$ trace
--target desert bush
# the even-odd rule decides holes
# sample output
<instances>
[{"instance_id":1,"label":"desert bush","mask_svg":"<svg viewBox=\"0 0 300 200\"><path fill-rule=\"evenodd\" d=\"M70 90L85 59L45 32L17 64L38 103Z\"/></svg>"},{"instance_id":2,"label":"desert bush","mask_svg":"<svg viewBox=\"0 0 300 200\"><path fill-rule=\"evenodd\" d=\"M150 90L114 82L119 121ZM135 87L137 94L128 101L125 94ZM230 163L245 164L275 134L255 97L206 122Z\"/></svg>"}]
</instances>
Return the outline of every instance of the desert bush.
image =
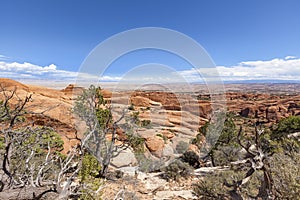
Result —
<instances>
[{"instance_id":1,"label":"desert bush","mask_svg":"<svg viewBox=\"0 0 300 200\"><path fill-rule=\"evenodd\" d=\"M278 122L278 124L274 125L271 129L269 140L270 140L269 143L277 148L273 149L275 148L271 149L275 152L284 152L287 154L291 154L294 152L300 152L300 141L295 138L288 138L289 134L293 133L298 132L300 131L300 116L290 116L290 117L283 119Z\"/></svg>"},{"instance_id":2,"label":"desert bush","mask_svg":"<svg viewBox=\"0 0 300 200\"><path fill-rule=\"evenodd\" d=\"M279 121L278 124L273 125L272 129L271 138L272 139L280 139L288 136L288 134L300 131L300 116L290 116Z\"/></svg>"},{"instance_id":3,"label":"desert bush","mask_svg":"<svg viewBox=\"0 0 300 200\"><path fill-rule=\"evenodd\" d=\"M161 160L153 160L149 158L148 158L143 154L135 154L135 156L138 161L139 170L143 172L148 173L160 171L163 167L164 166L164 162Z\"/></svg>"},{"instance_id":4,"label":"desert bush","mask_svg":"<svg viewBox=\"0 0 300 200\"><path fill-rule=\"evenodd\" d=\"M261 186L265 183L262 177L264 176L263 171L255 171L251 176L249 181L236 191L235 192L231 187L227 187L225 183L227 182L231 184L237 183L244 178L246 173L246 169L240 170L233 170L214 172L203 177L198 183L193 186L194 192L199 199L205 199L209 200L218 199L230 199L234 196L234 192L243 197L243 199L258 199L257 195L261 192ZM299 182L300 178L300 154L298 153L292 157L284 154L285 153L278 153L269 158L268 161L271 173L273 187L274 187L272 195L268 198L264 197L267 199L275 199L290 200L299 199L300 186Z\"/></svg>"},{"instance_id":5,"label":"desert bush","mask_svg":"<svg viewBox=\"0 0 300 200\"><path fill-rule=\"evenodd\" d=\"M187 151L188 147L189 147L189 143L188 143L184 141L179 141L177 145L176 144L176 149L177 153L182 154Z\"/></svg>"},{"instance_id":6,"label":"desert bush","mask_svg":"<svg viewBox=\"0 0 300 200\"><path fill-rule=\"evenodd\" d=\"M238 144L237 143L237 132L236 127L233 120L233 116L231 114L227 114L224 123L223 128L213 147L211 147L207 154L207 157L211 158L211 159L213 166L215 166L227 164L230 162L235 161L238 159L238 152L240 149ZM204 135L207 135L209 131L208 129L212 129L214 125L208 124L207 124L198 130ZM211 140L213 139L206 138L206 139ZM208 137L212 137L210 136L208 135Z\"/></svg>"},{"instance_id":7,"label":"desert bush","mask_svg":"<svg viewBox=\"0 0 300 200\"><path fill-rule=\"evenodd\" d=\"M135 135L132 131L128 131L126 134L126 141L125 141L129 146L133 148L133 150L137 153L143 153L144 151L144 147L145 139L136 134Z\"/></svg>"},{"instance_id":8,"label":"desert bush","mask_svg":"<svg viewBox=\"0 0 300 200\"><path fill-rule=\"evenodd\" d=\"M291 155L296 152L300 153L300 142L296 138L290 137L289 138L289 134L293 133L300 129L299 116L292 116L287 118L280 120L278 124L273 125L270 129L265 129L265 134L261 136L260 140L261 138L262 149L270 154L279 153L283 153L289 155Z\"/></svg>"},{"instance_id":9,"label":"desert bush","mask_svg":"<svg viewBox=\"0 0 300 200\"><path fill-rule=\"evenodd\" d=\"M101 167L97 159L92 155L88 153L86 153L82 158L82 165L80 170L78 174L78 177L80 181L81 186L80 187L80 196L79 194L77 198L87 200L99 199L101 195L102 194L94 191L96 191L104 185L104 183L102 179L97 178L99 172L101 168Z\"/></svg>"},{"instance_id":10,"label":"desert bush","mask_svg":"<svg viewBox=\"0 0 300 200\"><path fill-rule=\"evenodd\" d=\"M228 198L229 198L228 191L228 189L223 183L225 179L230 177L231 176L228 177L224 174L216 172L216 173L206 175L205 177L196 184L193 185L193 190L195 195L201 200L222 200Z\"/></svg>"},{"instance_id":11,"label":"desert bush","mask_svg":"<svg viewBox=\"0 0 300 200\"><path fill-rule=\"evenodd\" d=\"M237 131L232 123L226 119L225 122L224 130L215 145L209 153L215 165L230 165L232 168L228 171L214 172L206 176L194 186L194 191L200 199L293 199L299 199L299 191L300 187L299 182L300 178L299 173L300 169L299 156L299 141L288 137L289 134L300 130L299 124L299 118L294 116L280 121L269 130L262 127L255 126L255 134L243 134L242 127ZM244 153L242 158L239 154L241 149ZM205 126L202 131L206 131Z\"/></svg>"},{"instance_id":12,"label":"desert bush","mask_svg":"<svg viewBox=\"0 0 300 200\"><path fill-rule=\"evenodd\" d=\"M167 166L162 169L163 173L161 176L165 179L169 181L171 180L175 180L177 181L181 178L186 178L192 175L193 171L193 168L187 163L183 162L180 160L175 160Z\"/></svg>"},{"instance_id":13,"label":"desert bush","mask_svg":"<svg viewBox=\"0 0 300 200\"><path fill-rule=\"evenodd\" d=\"M79 172L79 176L81 181L84 182L92 177L96 178L95 177L99 174L98 173L101 167L97 159L92 155L88 153L86 153L83 157L82 162L82 166Z\"/></svg>"},{"instance_id":14,"label":"desert bush","mask_svg":"<svg viewBox=\"0 0 300 200\"><path fill-rule=\"evenodd\" d=\"M220 136L222 130L225 130L224 127L225 122L223 121L227 119L227 118L231 118L231 115L230 115L223 112L217 114L217 119L214 119L214 121L207 122L205 125L199 128L199 133L201 133L204 137L205 135L206 142L206 146L202 147L203 148L202 151L210 151L208 150L212 148L212 145L215 145L217 142Z\"/></svg>"},{"instance_id":15,"label":"desert bush","mask_svg":"<svg viewBox=\"0 0 300 200\"><path fill-rule=\"evenodd\" d=\"M56 195L60 193L69 194L66 190L73 191L67 186L62 188L61 184L66 181L71 182L73 177L76 173L77 167L76 162L74 166L75 153L72 151L67 155L62 156L61 151L64 143L60 136L52 128L43 126L33 126L34 122L30 123L25 123L26 109L27 103L33 99L31 94L22 99L18 97L16 88L12 90L8 90L0 85L1 99L0 106L0 120L2 129L0 130L1 144L1 170L0 191L4 193L10 193L9 191L14 190L18 194L22 193L22 199L40 199L49 193L56 193Z\"/></svg>"},{"instance_id":16,"label":"desert bush","mask_svg":"<svg viewBox=\"0 0 300 200\"><path fill-rule=\"evenodd\" d=\"M233 199L234 191L223 183L228 182L237 182L242 179L245 175L246 171L237 171L229 170L227 171L219 171L208 174L196 184L194 184L193 189L195 195L201 200L214 200ZM255 172L250 181L241 189L240 193L247 199L246 197L254 197L257 193L259 189L260 181L260 172Z\"/></svg>"},{"instance_id":17,"label":"desert bush","mask_svg":"<svg viewBox=\"0 0 300 200\"><path fill-rule=\"evenodd\" d=\"M293 154L293 157L285 155L284 153L280 153L278 154L274 154L270 159L270 166L276 193L275 195L278 199L289 200L299 199L300 189L300 154L298 153Z\"/></svg>"},{"instance_id":18,"label":"desert bush","mask_svg":"<svg viewBox=\"0 0 300 200\"><path fill-rule=\"evenodd\" d=\"M160 134L156 134L156 136L161 137L164 141L165 145L166 144L168 139L165 135L158 133Z\"/></svg>"},{"instance_id":19,"label":"desert bush","mask_svg":"<svg viewBox=\"0 0 300 200\"><path fill-rule=\"evenodd\" d=\"M128 108L128 110L134 111L135 109L133 104L131 104Z\"/></svg>"},{"instance_id":20,"label":"desert bush","mask_svg":"<svg viewBox=\"0 0 300 200\"><path fill-rule=\"evenodd\" d=\"M142 120L141 123L141 127L145 127L150 128L151 122L151 120Z\"/></svg>"},{"instance_id":21,"label":"desert bush","mask_svg":"<svg viewBox=\"0 0 300 200\"><path fill-rule=\"evenodd\" d=\"M215 166L219 166L228 165L232 162L239 160L241 158L240 154L241 148L240 148L235 145L226 145L224 146L220 146L217 148L213 150L211 154L213 158L213 162Z\"/></svg>"},{"instance_id":22,"label":"desert bush","mask_svg":"<svg viewBox=\"0 0 300 200\"><path fill-rule=\"evenodd\" d=\"M63 142L58 134L54 132L51 128L45 127L26 127L7 134L18 134L18 136L10 136L10 142L9 149L10 147L9 167L10 173L13 179L18 180L22 176L26 176L30 177L34 180L39 179L40 174L38 172L44 164L48 162L47 159L52 159L52 163L46 164L52 167L47 171L43 172L46 179L54 180L56 175L51 172L59 171L59 167L55 165L60 162L55 158L57 154L63 147ZM18 184L23 184L21 180ZM30 169L32 171L27 171ZM41 179L42 182L42 176Z\"/></svg>"},{"instance_id":23,"label":"desert bush","mask_svg":"<svg viewBox=\"0 0 300 200\"><path fill-rule=\"evenodd\" d=\"M186 151L180 158L183 162L187 163L194 168L196 168L200 167L200 160L199 162L200 158L199 155L198 155L193 151Z\"/></svg>"},{"instance_id":24,"label":"desert bush","mask_svg":"<svg viewBox=\"0 0 300 200\"><path fill-rule=\"evenodd\" d=\"M130 120L132 120L134 124L139 125L140 125L141 122L139 118L139 113L140 115L139 111L134 111L136 112L132 112L131 117L132 119Z\"/></svg>"}]
</instances>

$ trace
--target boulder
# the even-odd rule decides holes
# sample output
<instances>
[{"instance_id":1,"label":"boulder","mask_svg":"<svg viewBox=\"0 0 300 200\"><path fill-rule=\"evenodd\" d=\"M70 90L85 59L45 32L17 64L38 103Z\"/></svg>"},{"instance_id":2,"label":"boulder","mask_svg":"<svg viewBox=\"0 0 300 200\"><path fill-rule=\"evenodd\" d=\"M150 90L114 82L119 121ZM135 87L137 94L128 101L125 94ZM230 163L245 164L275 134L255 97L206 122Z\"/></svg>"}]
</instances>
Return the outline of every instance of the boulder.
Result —
<instances>
[{"instance_id":1,"label":"boulder","mask_svg":"<svg viewBox=\"0 0 300 200\"><path fill-rule=\"evenodd\" d=\"M162 130L161 133L162 135L169 139L173 138L175 135L174 133L168 130Z\"/></svg>"},{"instance_id":2,"label":"boulder","mask_svg":"<svg viewBox=\"0 0 300 200\"><path fill-rule=\"evenodd\" d=\"M161 157L162 155L162 151L164 147L164 142L163 138L162 138L158 136L156 136L152 137L146 138L146 143L145 141L146 146L152 154L158 157Z\"/></svg>"},{"instance_id":3,"label":"boulder","mask_svg":"<svg viewBox=\"0 0 300 200\"><path fill-rule=\"evenodd\" d=\"M174 150L171 144L169 143L170 144L166 144L163 149L162 152L162 156L165 157L169 158L173 157L174 153Z\"/></svg>"},{"instance_id":4,"label":"boulder","mask_svg":"<svg viewBox=\"0 0 300 200\"><path fill-rule=\"evenodd\" d=\"M137 161L134 154L130 148L128 148L126 149L121 151L118 155L119 156L114 157L111 161L111 165L118 168L130 166L133 166L137 164Z\"/></svg>"}]
</instances>

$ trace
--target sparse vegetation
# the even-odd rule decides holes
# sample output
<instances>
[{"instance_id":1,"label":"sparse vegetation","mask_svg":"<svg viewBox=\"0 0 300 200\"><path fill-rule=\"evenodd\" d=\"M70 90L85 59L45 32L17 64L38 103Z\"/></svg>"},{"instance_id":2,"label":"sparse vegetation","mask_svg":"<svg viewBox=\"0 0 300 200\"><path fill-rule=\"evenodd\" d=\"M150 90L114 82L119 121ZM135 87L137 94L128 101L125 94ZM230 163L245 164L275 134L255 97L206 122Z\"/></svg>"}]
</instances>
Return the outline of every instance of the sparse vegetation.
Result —
<instances>
[{"instance_id":1,"label":"sparse vegetation","mask_svg":"<svg viewBox=\"0 0 300 200\"><path fill-rule=\"evenodd\" d=\"M191 151L186 151L180 158L183 162L187 163L194 168L199 168L200 166L200 159L199 154L198 156L195 152Z\"/></svg>"},{"instance_id":2,"label":"sparse vegetation","mask_svg":"<svg viewBox=\"0 0 300 200\"><path fill-rule=\"evenodd\" d=\"M134 152L139 153L143 153L144 151L144 147L145 139L140 137L139 135L135 134L132 132L128 131L126 134L126 142L129 146L133 148Z\"/></svg>"},{"instance_id":3,"label":"sparse vegetation","mask_svg":"<svg viewBox=\"0 0 300 200\"><path fill-rule=\"evenodd\" d=\"M128 110L134 111L135 109L133 104L131 104L128 108Z\"/></svg>"},{"instance_id":4,"label":"sparse vegetation","mask_svg":"<svg viewBox=\"0 0 300 200\"><path fill-rule=\"evenodd\" d=\"M164 166L164 162L161 160L153 160L149 158L147 158L144 154L138 153L140 154L136 154L136 157L138 161L139 170L142 172L148 173L160 171L163 167Z\"/></svg>"},{"instance_id":5,"label":"sparse vegetation","mask_svg":"<svg viewBox=\"0 0 300 200\"><path fill-rule=\"evenodd\" d=\"M154 176L140 173L149 173L156 172L169 182L168 186L188 189L184 184L198 180L197 184L193 185L194 192L198 199L260 199L273 200L277 199L290 200L299 199L300 187L299 183L300 177L300 146L299 142L300 122L299 116L292 116L275 122L271 128L269 122L264 128L264 122L255 122L254 118L239 117L232 114L220 115L225 118L224 128L220 123L208 123L199 129L198 135L189 142L177 141L181 133L176 131L176 127L163 128L164 132L155 128L153 132L149 130L142 136L146 138L154 137L160 141L159 151L149 151L151 147L145 145L145 139L138 134L146 129L140 127L152 128L151 121L139 119L139 111L144 112L145 108L136 108L132 105L128 107L129 113L122 122L113 120L112 111L101 94L101 89L91 86L78 96L73 112L85 123L87 128L85 133L79 137L77 143L66 152L64 148L65 144L60 136L61 127L38 124L35 120L44 117L43 113L33 113L27 110L27 106L35 97L30 95L19 98L15 90L10 90L0 87L0 157L1 166L0 195L14 193L16 199L101 199L106 183L120 184L134 182L134 187L140 187L139 176L147 176L142 182L148 184ZM134 173L135 179L118 170L108 170L110 160L122 150L127 148L128 155L135 155L138 165L124 170L139 170ZM114 193L115 198L125 198L138 199L135 192L130 191L121 185ZM214 146L208 145L206 149L200 149L208 142L215 142ZM220 137L213 131L223 127ZM162 137L166 145L161 145L161 139L155 136ZM174 151L173 147L176 143L175 155L171 155ZM168 131L176 134L169 135ZM204 153L208 155L200 158ZM210 168L212 164L215 168Z\"/></svg>"},{"instance_id":6,"label":"sparse vegetation","mask_svg":"<svg viewBox=\"0 0 300 200\"><path fill-rule=\"evenodd\" d=\"M134 111L134 113L133 111L131 115L133 123L137 125L140 125L141 122L139 118L139 113L140 115L139 111Z\"/></svg>"},{"instance_id":7,"label":"sparse vegetation","mask_svg":"<svg viewBox=\"0 0 300 200\"><path fill-rule=\"evenodd\" d=\"M23 199L40 199L49 194L59 194L67 197L78 187L76 186L71 189L69 185L77 173L78 165L74 161L76 157L76 149L70 150L69 154L63 156L60 152L63 148L63 142L60 137L51 127L41 126L34 126L33 123L25 123L26 109L26 105L33 99L31 94L22 99L18 97L16 88L12 90L8 90L0 85L1 91L0 91L3 98L0 105L0 120L2 128L0 131L1 139L1 158L2 172L0 184L0 192L7 192L16 197Z\"/></svg>"},{"instance_id":8,"label":"sparse vegetation","mask_svg":"<svg viewBox=\"0 0 300 200\"><path fill-rule=\"evenodd\" d=\"M141 127L143 127L150 128L151 126L151 120L142 120L141 123Z\"/></svg>"},{"instance_id":9,"label":"sparse vegetation","mask_svg":"<svg viewBox=\"0 0 300 200\"><path fill-rule=\"evenodd\" d=\"M176 144L176 149L177 153L181 154L185 153L188 149L189 145L190 144L184 141L179 141L177 145Z\"/></svg>"},{"instance_id":10,"label":"sparse vegetation","mask_svg":"<svg viewBox=\"0 0 300 200\"><path fill-rule=\"evenodd\" d=\"M110 162L114 155L117 150L115 146L115 142L117 138L116 131L118 127L117 124L118 121L114 122L113 123L111 111L109 107L107 107L106 103L101 93L101 88L91 85L88 89L83 91L82 95L78 96L74 107L74 113L78 115L80 119L86 123L87 129L84 136L83 145L85 147L95 156L101 166L99 172L98 177L105 177L107 173ZM109 141L106 136L111 134L111 138ZM118 120L120 121L124 116L124 115Z\"/></svg>"},{"instance_id":11,"label":"sparse vegetation","mask_svg":"<svg viewBox=\"0 0 300 200\"><path fill-rule=\"evenodd\" d=\"M156 134L156 136L161 137L164 141L165 145L168 139L165 135L161 134Z\"/></svg>"},{"instance_id":12,"label":"sparse vegetation","mask_svg":"<svg viewBox=\"0 0 300 200\"><path fill-rule=\"evenodd\" d=\"M237 132L236 127L233 121L233 117L232 114L227 114L220 136L216 139L210 139L212 140L216 140L215 144L214 145L207 154L209 156L206 158L210 158L213 166L221 165L225 165L229 163L229 162L236 161L238 158L238 152L241 148L239 146L237 142ZM214 126L208 123L204 125L206 126L201 127L199 131L201 133L205 136L209 138L213 135ZM208 134L212 135L210 136L206 135ZM198 137L200 137L199 134Z\"/></svg>"},{"instance_id":13,"label":"sparse vegetation","mask_svg":"<svg viewBox=\"0 0 300 200\"><path fill-rule=\"evenodd\" d=\"M223 148L221 154L217 151L219 148L214 149L214 159L219 161L214 164L221 166L230 164L232 169L213 173L204 177L205 178L195 185L194 190L195 194L201 199L247 199L251 198L272 199L298 199L300 187L299 182L300 178L299 171L299 152L295 151L290 151L292 148L285 148L286 142L292 140L295 142L293 147L296 147L297 141L287 137L288 133L292 133L300 128L295 117L290 117L279 122L275 129L268 131L255 127L255 134L251 136L245 137L242 133L241 127L239 131L234 137L236 141L227 140L226 137L222 137L217 143L217 145L226 144L226 149ZM240 149L246 152L243 158L238 157L240 150L236 151L235 149ZM276 150L274 146L284 148L281 150ZM233 160L227 159L233 156L237 158ZM222 159L226 159L226 162L220 162ZM219 141L228 141L226 142L219 143ZM273 136L277 136L280 135L280 138ZM288 127L292 127L290 131Z\"/></svg>"},{"instance_id":14,"label":"sparse vegetation","mask_svg":"<svg viewBox=\"0 0 300 200\"><path fill-rule=\"evenodd\" d=\"M163 178L169 181L172 180L178 181L181 178L186 178L192 175L193 171L193 168L187 163L183 162L180 160L174 160L174 161L164 168L161 170L163 171L162 178Z\"/></svg>"},{"instance_id":15,"label":"sparse vegetation","mask_svg":"<svg viewBox=\"0 0 300 200\"><path fill-rule=\"evenodd\" d=\"M80 189L80 193L82 193L79 197L79 199L89 200L90 199L100 198L101 193L97 192L97 189L98 191L100 187L104 185L104 181L101 179L97 178L98 174L101 169L101 167L97 159L92 155L87 153L83 156L82 161L82 166L79 172L78 177L82 186Z\"/></svg>"},{"instance_id":16,"label":"sparse vegetation","mask_svg":"<svg viewBox=\"0 0 300 200\"><path fill-rule=\"evenodd\" d=\"M282 153L280 153L273 155L270 159L270 165L271 173L273 178L273 182L275 190L275 194L274 194L278 199L289 200L299 199L300 189L300 154L296 152L293 156L293 157L286 155Z\"/></svg>"}]
</instances>

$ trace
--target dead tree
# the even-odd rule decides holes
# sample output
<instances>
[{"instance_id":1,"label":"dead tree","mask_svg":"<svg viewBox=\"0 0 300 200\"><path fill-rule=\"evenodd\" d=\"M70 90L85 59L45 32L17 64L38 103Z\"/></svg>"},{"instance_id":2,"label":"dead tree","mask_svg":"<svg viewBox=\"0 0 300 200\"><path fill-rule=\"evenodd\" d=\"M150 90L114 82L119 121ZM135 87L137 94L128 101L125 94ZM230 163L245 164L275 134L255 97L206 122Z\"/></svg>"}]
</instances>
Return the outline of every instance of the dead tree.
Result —
<instances>
[{"instance_id":1,"label":"dead tree","mask_svg":"<svg viewBox=\"0 0 300 200\"><path fill-rule=\"evenodd\" d=\"M237 141L240 146L247 152L247 156L246 163L250 163L250 168L247 172L244 178L238 181L234 181L233 183L228 183L226 180L224 184L228 187L232 188L230 194L233 199L243 199L240 191L241 187L249 181L254 172L259 170L263 172L263 178L259 190L259 192L255 198L260 198L265 200L269 200L274 199L273 193L273 182L268 162L268 157L270 156L266 151L265 153L261 143L261 136L263 135L264 131L256 126L255 129L255 133L254 142L247 141L245 144L242 140L242 126L238 133Z\"/></svg>"},{"instance_id":2,"label":"dead tree","mask_svg":"<svg viewBox=\"0 0 300 200\"><path fill-rule=\"evenodd\" d=\"M18 97L16 88L12 90L8 90L0 85L0 136L3 140L3 149L0 148L0 163L2 172L0 176L0 194L7 194L12 191L17 191L18 199L40 199L52 192L57 198L62 199L70 197L78 198L82 193L82 189L85 189L86 185L80 181L78 176L82 166L82 159L87 150L96 157L101 166L99 174L96 178L102 178L106 176L111 159L119 154L121 150L128 147L128 145L116 146L118 123L124 118L125 111L117 121L113 121L110 108L105 105L101 94L99 88L92 87L86 91L79 97L74 109L79 116L86 124L87 130L83 136L79 140L79 144L70 150L68 154L62 156L59 152L57 144L53 141L53 135L55 131L50 127L40 126L34 126L34 122L26 123L23 122L27 112L26 109L33 96L29 95L22 99ZM31 113L31 115L37 114L39 116L43 115L44 111L40 113ZM99 193L101 186L94 192ZM110 135L110 141L106 136Z\"/></svg>"},{"instance_id":3,"label":"dead tree","mask_svg":"<svg viewBox=\"0 0 300 200\"><path fill-rule=\"evenodd\" d=\"M0 152L1 171L0 184L0 193L4 195L17 195L12 198L25 199L40 199L49 193L64 194L68 195L77 190L79 186L71 188L69 183L74 179L80 169L78 164L74 161L78 158L78 153L76 148L72 149L68 155L64 158L57 153L57 146L53 143L53 139L55 132L52 128L48 127L38 126L33 127L32 125L24 123L24 119L26 114L26 105L32 100L32 95L28 95L22 100L17 94L17 89L9 90L4 87L0 83L0 136L3 143Z\"/></svg>"}]
</instances>

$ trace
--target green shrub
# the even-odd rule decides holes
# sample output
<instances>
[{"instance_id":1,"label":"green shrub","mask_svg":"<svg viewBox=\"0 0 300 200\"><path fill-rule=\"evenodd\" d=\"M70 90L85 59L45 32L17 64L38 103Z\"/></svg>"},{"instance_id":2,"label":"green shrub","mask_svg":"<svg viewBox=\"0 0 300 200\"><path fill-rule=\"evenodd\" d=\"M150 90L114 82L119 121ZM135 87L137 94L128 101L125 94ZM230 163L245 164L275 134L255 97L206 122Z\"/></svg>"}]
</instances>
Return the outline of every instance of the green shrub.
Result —
<instances>
[{"instance_id":1,"label":"green shrub","mask_svg":"<svg viewBox=\"0 0 300 200\"><path fill-rule=\"evenodd\" d=\"M290 116L290 117L280 120L278 124L273 126L272 128L271 139L280 139L284 137L288 137L286 136L291 133L298 132L300 131L300 116Z\"/></svg>"},{"instance_id":2,"label":"green shrub","mask_svg":"<svg viewBox=\"0 0 300 200\"><path fill-rule=\"evenodd\" d=\"M151 122L151 120L142 120L141 123L141 127L146 127L150 128Z\"/></svg>"},{"instance_id":3,"label":"green shrub","mask_svg":"<svg viewBox=\"0 0 300 200\"><path fill-rule=\"evenodd\" d=\"M163 138L165 145L168 139L165 135L161 134L156 134L156 136Z\"/></svg>"},{"instance_id":4,"label":"green shrub","mask_svg":"<svg viewBox=\"0 0 300 200\"><path fill-rule=\"evenodd\" d=\"M229 170L227 171L223 171L213 172L212 174L208 174L196 184L193 186L194 194L201 200L217 200L232 199L230 195L232 188L227 187L224 183L226 181L230 183L240 181L245 175L245 171L237 171ZM253 196L257 194L259 189L261 172L257 171L251 178L251 180L244 185L241 189L241 194L246 197ZM247 199L249 198L244 198Z\"/></svg>"},{"instance_id":5,"label":"green shrub","mask_svg":"<svg viewBox=\"0 0 300 200\"><path fill-rule=\"evenodd\" d=\"M82 166L79 173L79 178L80 178L82 182L84 182L92 177L96 177L98 174L101 168L98 161L93 155L89 154L85 154L83 157L82 162Z\"/></svg>"},{"instance_id":6,"label":"green shrub","mask_svg":"<svg viewBox=\"0 0 300 200\"><path fill-rule=\"evenodd\" d=\"M140 153L139 154L135 154L135 156L138 161L139 170L143 172L148 173L160 171L163 166L164 166L164 162L161 160L153 160L149 158L147 158L144 154Z\"/></svg>"},{"instance_id":7,"label":"green shrub","mask_svg":"<svg viewBox=\"0 0 300 200\"><path fill-rule=\"evenodd\" d=\"M271 129L271 131L269 139L269 144L273 145L272 151L277 152L285 152L286 154L290 154L294 152L300 152L300 143L297 139L293 138L288 138L288 135L292 133L299 132L300 130L300 116L290 116L290 117L280 120L278 124L273 126Z\"/></svg>"},{"instance_id":8,"label":"green shrub","mask_svg":"<svg viewBox=\"0 0 300 200\"><path fill-rule=\"evenodd\" d=\"M300 189L300 155L299 153L295 153L292 157L281 153L278 154L276 154L270 158L270 166L275 189L277 198L279 199L286 200L290 200L299 199Z\"/></svg>"},{"instance_id":9,"label":"green shrub","mask_svg":"<svg viewBox=\"0 0 300 200\"><path fill-rule=\"evenodd\" d=\"M0 136L0 150L4 150L5 148L5 141L4 137Z\"/></svg>"},{"instance_id":10,"label":"green shrub","mask_svg":"<svg viewBox=\"0 0 300 200\"><path fill-rule=\"evenodd\" d=\"M180 158L183 162L187 163L194 168L196 168L200 167L200 161L199 163L200 158L195 152L191 151L186 151Z\"/></svg>"},{"instance_id":11,"label":"green shrub","mask_svg":"<svg viewBox=\"0 0 300 200\"><path fill-rule=\"evenodd\" d=\"M203 152L210 150L207 152L212 161L213 166L222 165L227 164L232 161L236 161L238 158L238 150L240 150L239 146L237 143L237 133L236 127L234 123L232 113L231 115L230 113L226 115L226 118L223 125L223 128L219 136L215 135L212 130L219 128L214 126L219 126L221 125L217 123L216 125L207 123L202 127L199 130L200 134L202 134L206 136L206 140L211 141L209 142L217 141L214 143L210 143L214 145L209 149L202 149Z\"/></svg>"},{"instance_id":12,"label":"green shrub","mask_svg":"<svg viewBox=\"0 0 300 200\"><path fill-rule=\"evenodd\" d=\"M102 129L103 129L108 125L106 124L110 124L112 121L112 114L110 110L109 109L97 108L96 111L96 116L99 124Z\"/></svg>"},{"instance_id":13,"label":"green shrub","mask_svg":"<svg viewBox=\"0 0 300 200\"><path fill-rule=\"evenodd\" d=\"M192 167L188 164L179 160L175 160L166 167L162 169L163 173L161 176L165 179L169 181L171 180L175 180L178 181L181 177L186 178L192 175L193 171Z\"/></svg>"},{"instance_id":14,"label":"green shrub","mask_svg":"<svg viewBox=\"0 0 300 200\"><path fill-rule=\"evenodd\" d=\"M82 165L78 175L78 177L80 181L81 186L80 191L82 193L79 198L79 199L86 200L100 199L101 193L95 193L95 191L97 191L100 186L104 184L102 179L96 177L99 175L99 171L101 170L101 166L98 161L93 155L87 153L83 156L82 161Z\"/></svg>"},{"instance_id":15,"label":"green shrub","mask_svg":"<svg viewBox=\"0 0 300 200\"><path fill-rule=\"evenodd\" d=\"M180 142L176 145L176 149L177 153L182 154L187 151L188 147L189 147L189 143L182 141L178 141Z\"/></svg>"},{"instance_id":16,"label":"green shrub","mask_svg":"<svg viewBox=\"0 0 300 200\"><path fill-rule=\"evenodd\" d=\"M140 125L141 122L139 118L139 113L140 115L139 111L136 111L132 113L131 116L134 124L139 125Z\"/></svg>"},{"instance_id":17,"label":"green shrub","mask_svg":"<svg viewBox=\"0 0 300 200\"><path fill-rule=\"evenodd\" d=\"M133 104L131 104L128 108L128 110L134 111L135 109Z\"/></svg>"},{"instance_id":18,"label":"green shrub","mask_svg":"<svg viewBox=\"0 0 300 200\"><path fill-rule=\"evenodd\" d=\"M227 189L223 183L223 178L221 178L217 175L213 174L215 175L209 175L205 177L196 184L193 187L194 194L201 200L221 200L225 199L229 197L227 193Z\"/></svg>"},{"instance_id":19,"label":"green shrub","mask_svg":"<svg viewBox=\"0 0 300 200\"><path fill-rule=\"evenodd\" d=\"M135 152L139 153L143 153L144 151L144 147L145 139L136 134L132 133L133 132L130 132L126 133L126 143L131 147L132 147Z\"/></svg>"},{"instance_id":20,"label":"green shrub","mask_svg":"<svg viewBox=\"0 0 300 200\"><path fill-rule=\"evenodd\" d=\"M240 150L242 149L234 145L227 145L225 146L220 146L212 151L212 155L215 167L216 166L221 166L230 164L230 162L232 162L236 161L240 159Z\"/></svg>"}]
</instances>

